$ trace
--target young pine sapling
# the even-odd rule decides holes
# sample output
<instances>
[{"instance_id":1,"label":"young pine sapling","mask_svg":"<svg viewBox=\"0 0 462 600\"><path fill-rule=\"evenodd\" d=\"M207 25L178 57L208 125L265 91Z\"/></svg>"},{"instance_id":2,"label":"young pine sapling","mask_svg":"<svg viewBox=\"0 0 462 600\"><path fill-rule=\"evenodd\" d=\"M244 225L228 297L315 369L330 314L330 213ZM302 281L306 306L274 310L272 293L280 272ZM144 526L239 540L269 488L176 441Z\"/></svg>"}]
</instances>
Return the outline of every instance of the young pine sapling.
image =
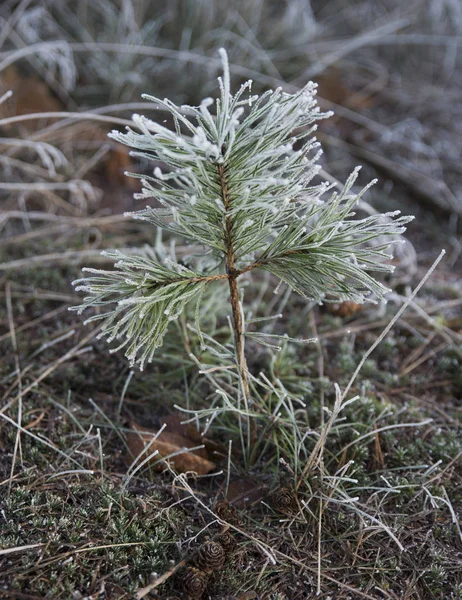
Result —
<instances>
[{"instance_id":1,"label":"young pine sapling","mask_svg":"<svg viewBox=\"0 0 462 600\"><path fill-rule=\"evenodd\" d=\"M102 321L102 334L110 342L117 340L121 342L113 351L124 348L128 359L142 369L161 345L169 323L180 315L186 304L195 301L199 307L208 285L228 285L232 315L235 356L243 399L250 401L251 392L244 348L245 324L238 283L248 273L257 269L268 271L306 299L318 302L350 300L356 302L383 300L388 289L370 273L393 271L386 250L413 217L396 217L400 211L355 219L353 209L368 186L358 193L353 191L359 168L352 173L341 191L329 191L333 186L327 183L311 184L319 169L319 145L312 136L317 120L329 116L320 112L315 99L316 86L311 82L294 94L285 93L281 88L257 96L250 93L251 82L244 83L235 95L231 94L229 67L225 51L221 50L224 74L219 80L220 94L218 99L205 98L199 107L177 106L167 99L144 96L170 112L174 131L140 115L132 116L138 131L127 128L127 133L111 132L110 137L137 150L131 153L154 162L153 176L141 176L143 187L138 199L154 199L157 205L129 214L202 248L207 260L185 259L182 264L171 260L160 260L153 248L136 253L104 252L115 261L114 270L84 269L88 275L74 282L78 289L88 293L81 306L72 308L80 313L87 308L103 309L86 321Z\"/></svg>"}]
</instances>

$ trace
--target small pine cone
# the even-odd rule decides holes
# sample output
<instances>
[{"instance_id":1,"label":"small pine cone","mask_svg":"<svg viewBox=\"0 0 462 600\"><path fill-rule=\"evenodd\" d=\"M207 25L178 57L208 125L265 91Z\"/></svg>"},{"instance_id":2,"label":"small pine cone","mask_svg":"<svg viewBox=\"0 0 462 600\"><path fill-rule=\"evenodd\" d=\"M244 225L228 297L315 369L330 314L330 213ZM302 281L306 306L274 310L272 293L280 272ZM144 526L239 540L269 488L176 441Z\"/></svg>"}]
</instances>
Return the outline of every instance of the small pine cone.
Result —
<instances>
[{"instance_id":1,"label":"small pine cone","mask_svg":"<svg viewBox=\"0 0 462 600\"><path fill-rule=\"evenodd\" d=\"M182 589L192 600L199 600L206 590L208 581L208 575L199 569L192 566L188 566L180 571L178 579Z\"/></svg>"},{"instance_id":2,"label":"small pine cone","mask_svg":"<svg viewBox=\"0 0 462 600\"><path fill-rule=\"evenodd\" d=\"M289 516L296 514L298 511L298 505L295 493L289 488L282 487L278 490L272 495L272 504L275 509L280 512Z\"/></svg>"},{"instance_id":3,"label":"small pine cone","mask_svg":"<svg viewBox=\"0 0 462 600\"><path fill-rule=\"evenodd\" d=\"M237 511L235 507L226 500L222 500L217 502L215 506L215 512L220 519L229 523L234 524L239 524L239 516Z\"/></svg>"},{"instance_id":4,"label":"small pine cone","mask_svg":"<svg viewBox=\"0 0 462 600\"><path fill-rule=\"evenodd\" d=\"M220 543L211 540L203 543L199 548L196 555L193 560L195 567L207 573L211 572L222 567L225 561L225 551L223 547Z\"/></svg>"},{"instance_id":5,"label":"small pine cone","mask_svg":"<svg viewBox=\"0 0 462 600\"><path fill-rule=\"evenodd\" d=\"M229 531L225 531L220 534L216 536L216 541L222 546L226 553L230 553L233 552L237 545L236 539L234 537Z\"/></svg>"}]
</instances>

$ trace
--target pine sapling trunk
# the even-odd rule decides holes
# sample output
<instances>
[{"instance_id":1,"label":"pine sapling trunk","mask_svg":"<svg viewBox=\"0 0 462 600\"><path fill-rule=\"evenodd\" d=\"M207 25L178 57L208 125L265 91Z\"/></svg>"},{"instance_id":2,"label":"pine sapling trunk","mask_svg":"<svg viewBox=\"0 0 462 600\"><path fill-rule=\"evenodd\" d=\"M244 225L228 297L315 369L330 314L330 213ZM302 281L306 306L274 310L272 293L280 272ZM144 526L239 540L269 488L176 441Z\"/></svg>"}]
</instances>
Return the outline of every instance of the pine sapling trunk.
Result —
<instances>
[{"instance_id":1,"label":"pine sapling trunk","mask_svg":"<svg viewBox=\"0 0 462 600\"><path fill-rule=\"evenodd\" d=\"M247 409L250 403L250 393L247 364L245 356L244 345L244 326L241 309L239 303L239 292L237 283L237 279L240 273L235 267L235 253L233 245L232 217L228 213L226 219L226 271L228 280L233 319L234 341L235 351L238 369L245 402ZM229 192L226 171L226 167L222 164L217 165L222 199L227 214L231 208L231 200ZM253 420L249 419L248 423L250 440L254 440L256 436L255 425Z\"/></svg>"}]
</instances>

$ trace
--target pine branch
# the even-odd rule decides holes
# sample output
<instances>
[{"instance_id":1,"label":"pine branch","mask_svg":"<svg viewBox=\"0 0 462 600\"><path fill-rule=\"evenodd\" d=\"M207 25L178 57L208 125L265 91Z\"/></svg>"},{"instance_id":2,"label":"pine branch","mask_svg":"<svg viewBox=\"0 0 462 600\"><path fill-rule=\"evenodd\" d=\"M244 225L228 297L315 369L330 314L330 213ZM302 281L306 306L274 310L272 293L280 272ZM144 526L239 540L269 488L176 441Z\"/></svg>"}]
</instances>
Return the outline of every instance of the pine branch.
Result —
<instances>
[{"instance_id":1,"label":"pine branch","mask_svg":"<svg viewBox=\"0 0 462 600\"><path fill-rule=\"evenodd\" d=\"M318 302L351 300L362 303L372 295L372 300L384 300L384 294L391 291L370 275L370 271L392 272L395 267L388 262L392 257L384 252L405 230L405 226L413 217L397 217L400 211L369 216L361 220L354 219L355 214L352 209L370 185L357 194L349 196L347 193L357 179L358 168L350 177L341 194L334 194L324 208L315 215L309 212L301 218L295 215L291 223L275 234L273 240L255 262L241 270L240 275L257 268L269 271L287 283L302 296ZM370 244L375 240L377 245Z\"/></svg>"},{"instance_id":2,"label":"pine branch","mask_svg":"<svg viewBox=\"0 0 462 600\"><path fill-rule=\"evenodd\" d=\"M92 316L84 322L103 320L101 336L107 337L107 341L123 340L111 353L126 347L126 355L132 366L137 362L142 370L146 361L150 362L156 349L161 345L169 323L180 315L187 303L200 296L209 282L227 278L225 274L201 275L179 264L170 261L168 267L156 262L151 256L135 255L124 255L119 251L103 253L115 259L115 270L110 271L88 268L83 270L92 275L74 281L77 290L89 293L84 299L82 305L71 308L80 314L87 308L102 307L109 310Z\"/></svg>"}]
</instances>

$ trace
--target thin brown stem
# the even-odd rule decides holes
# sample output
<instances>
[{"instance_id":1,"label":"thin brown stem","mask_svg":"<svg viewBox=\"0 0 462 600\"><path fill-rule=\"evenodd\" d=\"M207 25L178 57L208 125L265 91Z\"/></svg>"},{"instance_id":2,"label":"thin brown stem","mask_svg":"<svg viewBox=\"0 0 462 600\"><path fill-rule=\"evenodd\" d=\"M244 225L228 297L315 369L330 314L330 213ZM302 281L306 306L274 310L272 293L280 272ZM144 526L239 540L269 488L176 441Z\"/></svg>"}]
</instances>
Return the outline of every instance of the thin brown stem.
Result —
<instances>
[{"instance_id":1,"label":"thin brown stem","mask_svg":"<svg viewBox=\"0 0 462 600\"><path fill-rule=\"evenodd\" d=\"M244 348L244 327L241 309L239 305L239 296L236 276L231 276L228 278L229 284L230 294L233 317L234 341L239 371L241 377L243 392L247 400L250 399L250 392L248 380L247 367Z\"/></svg>"},{"instance_id":2,"label":"thin brown stem","mask_svg":"<svg viewBox=\"0 0 462 600\"><path fill-rule=\"evenodd\" d=\"M237 362L243 393L247 407L250 400L250 390L248 376L248 371L244 348L244 326L241 309L239 302L239 292L237 283L237 279L241 273L235 268L235 255L232 225L232 219L229 213L231 207L231 203L225 166L221 164L217 166L222 199L226 213L225 226L226 266L226 272L228 279L233 319L234 341ZM251 439L255 437L255 428L252 420L249 420L249 433Z\"/></svg>"}]
</instances>

